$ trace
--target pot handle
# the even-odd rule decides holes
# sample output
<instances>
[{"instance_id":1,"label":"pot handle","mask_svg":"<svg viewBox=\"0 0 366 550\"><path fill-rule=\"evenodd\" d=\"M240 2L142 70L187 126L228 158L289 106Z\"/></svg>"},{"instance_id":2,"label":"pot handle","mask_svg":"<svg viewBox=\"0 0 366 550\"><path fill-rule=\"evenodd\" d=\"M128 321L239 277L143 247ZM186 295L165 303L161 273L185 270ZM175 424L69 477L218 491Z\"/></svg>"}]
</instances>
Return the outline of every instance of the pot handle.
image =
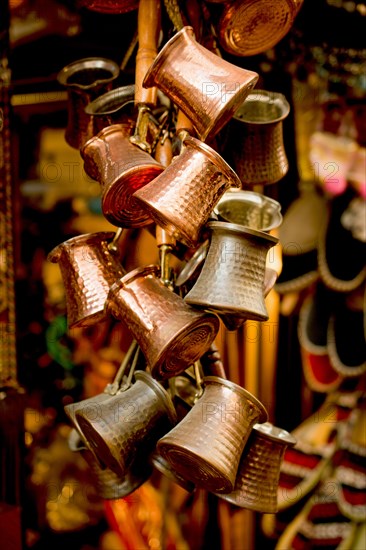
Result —
<instances>
[{"instance_id":1,"label":"pot handle","mask_svg":"<svg viewBox=\"0 0 366 550\"><path fill-rule=\"evenodd\" d=\"M145 104L151 106L156 105L157 99L157 87L147 88L143 88L142 83L147 72L157 55L157 45L160 28L160 18L161 8L160 1L154 0L140 0L138 11L138 41L139 45L136 57L135 88L135 104Z\"/></svg>"}]
</instances>

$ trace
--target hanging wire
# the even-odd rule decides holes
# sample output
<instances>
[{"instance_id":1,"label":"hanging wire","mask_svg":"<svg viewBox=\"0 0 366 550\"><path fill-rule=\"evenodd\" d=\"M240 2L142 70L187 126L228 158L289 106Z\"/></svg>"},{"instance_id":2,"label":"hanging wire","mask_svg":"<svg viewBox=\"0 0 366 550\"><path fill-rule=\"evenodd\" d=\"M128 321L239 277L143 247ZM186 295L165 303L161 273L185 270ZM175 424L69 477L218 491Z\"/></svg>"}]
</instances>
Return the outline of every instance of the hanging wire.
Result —
<instances>
[{"instance_id":1,"label":"hanging wire","mask_svg":"<svg viewBox=\"0 0 366 550\"><path fill-rule=\"evenodd\" d=\"M133 340L128 350L125 355L123 360L118 370L112 383L107 385L104 391L110 395L115 395L118 391L125 372L134 354L136 355L136 351L138 347L136 340ZM132 371L132 366L131 369Z\"/></svg>"}]
</instances>

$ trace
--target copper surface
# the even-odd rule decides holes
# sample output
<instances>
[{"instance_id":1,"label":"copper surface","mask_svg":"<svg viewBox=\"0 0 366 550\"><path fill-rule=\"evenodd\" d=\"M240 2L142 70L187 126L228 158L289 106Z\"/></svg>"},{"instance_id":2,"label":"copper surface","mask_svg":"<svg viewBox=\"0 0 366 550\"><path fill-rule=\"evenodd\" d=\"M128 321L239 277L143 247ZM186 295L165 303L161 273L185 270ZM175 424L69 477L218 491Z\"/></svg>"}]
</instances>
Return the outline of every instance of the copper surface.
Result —
<instances>
[{"instance_id":1,"label":"copper surface","mask_svg":"<svg viewBox=\"0 0 366 550\"><path fill-rule=\"evenodd\" d=\"M132 463L122 478L110 469L101 466L95 458L92 452L88 450L83 450L81 454L90 467L97 494L102 498L108 500L114 500L126 497L132 493L145 482L148 480L152 473L152 467L147 461L145 462L140 458Z\"/></svg>"},{"instance_id":2,"label":"copper surface","mask_svg":"<svg viewBox=\"0 0 366 550\"><path fill-rule=\"evenodd\" d=\"M88 139L96 135L107 126L123 123L132 126L127 135L132 135L135 123L134 117L132 118L134 102L134 95L135 89L134 85L128 85L113 89L99 96L88 104L84 109L86 114L90 116L90 122L88 127L90 131Z\"/></svg>"},{"instance_id":3,"label":"copper surface","mask_svg":"<svg viewBox=\"0 0 366 550\"><path fill-rule=\"evenodd\" d=\"M101 393L81 401L69 404L64 407L64 411L73 425L80 438L80 430L76 415L77 410L89 409L89 415L93 414L97 417L100 413L99 405L103 402L111 398L111 396L107 393ZM77 441L76 436L69 440L73 441ZM88 447L87 443L83 442L87 445L85 446ZM76 435L72 433L72 436Z\"/></svg>"},{"instance_id":4,"label":"copper surface","mask_svg":"<svg viewBox=\"0 0 366 550\"><path fill-rule=\"evenodd\" d=\"M83 440L79 430L75 428L71 430L68 440L69 448L73 451L81 452L80 453L89 466L97 494L100 498L109 500L123 498L129 495L145 482L150 476L152 472L152 467L148 462L141 459L134 461L123 479L108 468L102 466L96 458L92 451L89 450L87 443ZM84 401L85 404L88 401L92 403L93 398Z\"/></svg>"},{"instance_id":5,"label":"copper surface","mask_svg":"<svg viewBox=\"0 0 366 550\"><path fill-rule=\"evenodd\" d=\"M84 7L92 11L109 14L121 14L129 12L134 10L138 8L139 0L78 0L80 7Z\"/></svg>"},{"instance_id":6,"label":"copper surface","mask_svg":"<svg viewBox=\"0 0 366 550\"><path fill-rule=\"evenodd\" d=\"M210 51L196 41L192 27L187 26L180 30L165 44L148 71L143 82L144 87L156 86L166 94L187 116L192 122L200 139L205 140L214 136L229 120L258 80L258 74L235 65L221 58Z\"/></svg>"},{"instance_id":7,"label":"copper surface","mask_svg":"<svg viewBox=\"0 0 366 550\"><path fill-rule=\"evenodd\" d=\"M160 175L141 189L134 193L134 197L139 200L156 223L173 235L176 239L189 246L195 246L199 239L201 229L208 219L214 207L225 191L231 187L240 187L241 183L237 175L218 153L206 144L192 137L187 137L184 141L184 149Z\"/></svg>"},{"instance_id":8,"label":"copper surface","mask_svg":"<svg viewBox=\"0 0 366 550\"><path fill-rule=\"evenodd\" d=\"M58 82L67 89L68 101L68 115L67 126L65 132L65 140L72 147L78 149L89 139L92 134L90 126L91 122L90 115L85 112L85 107L98 96L111 89L113 84L113 80L117 78L120 71L118 65L113 61L108 59L96 57L91 57L72 62L63 68L57 75Z\"/></svg>"},{"instance_id":9,"label":"copper surface","mask_svg":"<svg viewBox=\"0 0 366 550\"><path fill-rule=\"evenodd\" d=\"M241 225L253 229L261 231L269 231L280 226L282 222L281 208L281 204L275 200L265 196L265 195L251 191L241 190L228 190L222 197L213 210L217 215L219 220Z\"/></svg>"},{"instance_id":10,"label":"copper surface","mask_svg":"<svg viewBox=\"0 0 366 550\"><path fill-rule=\"evenodd\" d=\"M166 461L158 452L154 452L151 457L151 462L154 467L161 473L172 481L179 485L188 492L192 492L195 488L194 484L188 480L187 480L177 472L174 471L168 461Z\"/></svg>"},{"instance_id":11,"label":"copper surface","mask_svg":"<svg viewBox=\"0 0 366 550\"><path fill-rule=\"evenodd\" d=\"M242 226L219 221L214 221L207 224L212 233L210 245L206 259L196 283L184 298L187 303L195 306L214 311L223 315L224 322L228 315L232 315L236 318L250 319L260 321L268 320L268 315L264 299L264 281L267 251L277 243L278 239L266 233L248 229Z\"/></svg>"},{"instance_id":12,"label":"copper surface","mask_svg":"<svg viewBox=\"0 0 366 550\"><path fill-rule=\"evenodd\" d=\"M101 463L109 468L118 475L124 477L138 456L147 458L153 450L158 439L170 429L176 423L176 413L170 397L163 387L147 373L142 371L135 371L135 381L128 389L113 396L109 399L99 404L99 414L95 416L95 410L91 415L88 407L76 410L76 417L82 436Z\"/></svg>"},{"instance_id":13,"label":"copper surface","mask_svg":"<svg viewBox=\"0 0 366 550\"><path fill-rule=\"evenodd\" d=\"M183 419L169 432L160 439L157 444L157 449L178 473L200 487L213 492L228 493L233 490L241 455L254 424L258 422L266 422L268 414L263 405L251 394L233 382L213 376L203 378L204 390L202 396Z\"/></svg>"},{"instance_id":14,"label":"copper surface","mask_svg":"<svg viewBox=\"0 0 366 550\"><path fill-rule=\"evenodd\" d=\"M276 45L289 31L304 0L251 0L236 0L224 8L218 26L218 36L220 44L228 53L238 56L250 56L262 53Z\"/></svg>"},{"instance_id":15,"label":"copper surface","mask_svg":"<svg viewBox=\"0 0 366 550\"><path fill-rule=\"evenodd\" d=\"M114 232L100 232L74 237L55 247L48 255L48 260L54 263L58 263L62 275L65 292L68 324L69 328L90 326L106 319L106 313L104 307L109 290L113 283L123 275L124 271L117 257L110 252L108 245L113 240Z\"/></svg>"},{"instance_id":16,"label":"copper surface","mask_svg":"<svg viewBox=\"0 0 366 550\"><path fill-rule=\"evenodd\" d=\"M297 441L289 433L267 422L254 426L247 444L244 449L240 462L234 490L231 494L217 495L234 505L263 513L277 513L277 498L280 469L284 453L287 447L294 446Z\"/></svg>"},{"instance_id":17,"label":"copper surface","mask_svg":"<svg viewBox=\"0 0 366 550\"><path fill-rule=\"evenodd\" d=\"M118 319L123 320L126 324L139 344L154 377L159 378L167 378L177 375L195 362L207 350L217 334L219 327L219 320L214 314L200 311L186 304L182 298L167 288L159 278L159 269L156 265L133 270L112 286L106 304L106 310Z\"/></svg>"},{"instance_id":18,"label":"copper surface","mask_svg":"<svg viewBox=\"0 0 366 550\"><path fill-rule=\"evenodd\" d=\"M84 160L84 167L87 174L100 183L102 196L102 211L107 220L117 227L141 227L152 222L149 214L133 196L134 193L159 175L164 170L163 166L147 153L131 143L128 137L130 126L121 124L115 124L106 128L89 140L81 150L81 154Z\"/></svg>"},{"instance_id":19,"label":"copper surface","mask_svg":"<svg viewBox=\"0 0 366 550\"><path fill-rule=\"evenodd\" d=\"M288 163L283 140L283 121L288 115L290 107L285 97L279 93L260 90L256 90L249 94L246 100L236 112L230 124L228 142L228 147L232 155L234 166L244 186L263 185L273 184L281 180L288 171Z\"/></svg>"}]
</instances>

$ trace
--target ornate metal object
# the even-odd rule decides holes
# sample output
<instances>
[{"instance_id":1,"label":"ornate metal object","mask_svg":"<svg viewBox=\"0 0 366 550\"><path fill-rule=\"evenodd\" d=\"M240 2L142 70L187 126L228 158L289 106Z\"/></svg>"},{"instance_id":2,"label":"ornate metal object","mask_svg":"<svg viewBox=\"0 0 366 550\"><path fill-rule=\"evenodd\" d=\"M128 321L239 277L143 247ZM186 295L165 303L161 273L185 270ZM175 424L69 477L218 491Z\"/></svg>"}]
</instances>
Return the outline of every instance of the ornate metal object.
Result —
<instances>
[{"instance_id":1,"label":"ornate metal object","mask_svg":"<svg viewBox=\"0 0 366 550\"><path fill-rule=\"evenodd\" d=\"M195 362L207 350L214 339L219 329L219 320L214 314L199 311L186 304L182 298L167 288L159 278L159 269L156 265L133 270L112 286L106 304L106 310L118 319L123 320L131 331L140 346L154 377L159 378L167 378L177 375Z\"/></svg>"},{"instance_id":2,"label":"ornate metal object","mask_svg":"<svg viewBox=\"0 0 366 550\"><path fill-rule=\"evenodd\" d=\"M268 414L263 405L251 394L233 382L214 376L208 376L203 379L204 390L202 396L182 420L169 432L158 441L157 448L162 455L180 475L207 490L220 493L228 493L233 490L241 455L253 426L257 422L266 422Z\"/></svg>"},{"instance_id":3,"label":"ornate metal object","mask_svg":"<svg viewBox=\"0 0 366 550\"><path fill-rule=\"evenodd\" d=\"M97 417L88 413L88 408L78 409L75 415L82 435L95 455L105 465L118 475L124 477L138 456L147 458L152 452L158 439L170 429L176 422L176 413L170 397L163 387L147 373L143 371L135 371L135 381L127 390L120 392L99 404L99 413Z\"/></svg>"},{"instance_id":4,"label":"ornate metal object","mask_svg":"<svg viewBox=\"0 0 366 550\"><path fill-rule=\"evenodd\" d=\"M159 53L147 73L142 85L147 88L155 86L162 90L188 117L192 122L201 141L214 137L229 120L258 80L258 74L254 72L239 67L219 57L196 41L192 27L186 26L174 35L165 45Z\"/></svg>"},{"instance_id":5,"label":"ornate metal object","mask_svg":"<svg viewBox=\"0 0 366 550\"><path fill-rule=\"evenodd\" d=\"M99 232L101 233L88 234L74 237L54 248L48 256L48 260L59 265L63 279L65 289L68 324L69 328L90 326L105 319L104 306L110 287L125 273L116 256L111 253L108 246L113 237L114 232Z\"/></svg>"},{"instance_id":6,"label":"ornate metal object","mask_svg":"<svg viewBox=\"0 0 366 550\"><path fill-rule=\"evenodd\" d=\"M57 78L59 83L66 87L68 95L68 118L67 127L65 133L65 140L72 147L78 149L89 139L92 133L89 127L90 123L90 115L85 112L85 107L93 100L100 95L112 88L113 80L117 78L120 71L118 66L114 61L104 58L92 57L76 61L64 67L58 74Z\"/></svg>"},{"instance_id":7,"label":"ornate metal object","mask_svg":"<svg viewBox=\"0 0 366 550\"><path fill-rule=\"evenodd\" d=\"M87 174L100 183L102 194L102 211L107 220L118 227L141 227L153 222L149 214L133 196L135 192L156 178L165 168L146 152L131 143L128 136L132 126L126 124L115 124L104 129L96 136L90 139L81 150L81 154L84 160L84 167Z\"/></svg>"},{"instance_id":8,"label":"ornate metal object","mask_svg":"<svg viewBox=\"0 0 366 550\"><path fill-rule=\"evenodd\" d=\"M236 0L225 7L218 25L218 35L221 46L228 52L237 56L250 56L262 53L276 45L289 31L302 4L303 0L269 0Z\"/></svg>"},{"instance_id":9,"label":"ornate metal object","mask_svg":"<svg viewBox=\"0 0 366 550\"><path fill-rule=\"evenodd\" d=\"M194 246L198 241L201 229L208 219L214 207L224 192L230 187L240 187L241 183L237 175L217 152L206 144L192 137L187 136L184 141L184 148L180 155L167 167L163 173L154 180L134 193L134 197L139 200L157 224L165 229L180 241L190 246Z\"/></svg>"},{"instance_id":10,"label":"ornate metal object","mask_svg":"<svg viewBox=\"0 0 366 550\"><path fill-rule=\"evenodd\" d=\"M234 490L231 494L217 495L225 500L240 507L249 509L263 513L277 513L277 500L278 484L282 459L286 448L296 445L296 439L286 431L267 423L254 425L247 444L244 449L239 466Z\"/></svg>"},{"instance_id":11,"label":"ornate metal object","mask_svg":"<svg viewBox=\"0 0 366 550\"><path fill-rule=\"evenodd\" d=\"M256 90L248 94L245 101L236 112L230 124L229 133L229 141L235 168L243 184L248 186L273 184L282 179L288 171L288 162L283 141L283 120L288 116L290 107L283 94L261 90Z\"/></svg>"},{"instance_id":12,"label":"ornate metal object","mask_svg":"<svg viewBox=\"0 0 366 550\"><path fill-rule=\"evenodd\" d=\"M207 227L211 230L212 235L207 257L200 274L195 284L185 297L186 302L197 307L212 310L221 315L224 322L231 316L236 319L249 319L264 321L269 318L264 300L264 288L266 257L268 250L277 243L278 239L266 233L246 228L240 225L217 221L208 223Z\"/></svg>"}]
</instances>

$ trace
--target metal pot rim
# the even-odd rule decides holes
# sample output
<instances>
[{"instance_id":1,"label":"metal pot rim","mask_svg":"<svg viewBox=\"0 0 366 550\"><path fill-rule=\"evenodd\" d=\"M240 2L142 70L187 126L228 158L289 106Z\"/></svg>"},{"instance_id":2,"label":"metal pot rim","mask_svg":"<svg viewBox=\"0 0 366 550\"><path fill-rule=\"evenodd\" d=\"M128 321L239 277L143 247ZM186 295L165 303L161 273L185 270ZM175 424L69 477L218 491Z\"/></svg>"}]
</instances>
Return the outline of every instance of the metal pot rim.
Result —
<instances>
[{"instance_id":1,"label":"metal pot rim","mask_svg":"<svg viewBox=\"0 0 366 550\"><path fill-rule=\"evenodd\" d=\"M278 92L259 89L254 89L248 93L247 97L241 105L235 112L232 119L239 122L247 123L245 124L262 125L275 124L285 119L289 113L290 109L290 105L284 95ZM267 121L253 120L249 117L241 113L249 103L256 103L254 102L262 104L274 104L279 110L280 114L275 118Z\"/></svg>"},{"instance_id":2,"label":"metal pot rim","mask_svg":"<svg viewBox=\"0 0 366 550\"><path fill-rule=\"evenodd\" d=\"M112 81L114 79L119 75L120 69L117 63L110 59L101 57L89 57L78 60L72 62L61 69L57 76L57 79L60 84L65 86L85 90L90 89L98 84ZM85 85L74 83L67 83L70 76L81 70L90 69L95 69L99 68L111 71L111 76L107 78L102 78L95 80L92 84Z\"/></svg>"}]
</instances>

